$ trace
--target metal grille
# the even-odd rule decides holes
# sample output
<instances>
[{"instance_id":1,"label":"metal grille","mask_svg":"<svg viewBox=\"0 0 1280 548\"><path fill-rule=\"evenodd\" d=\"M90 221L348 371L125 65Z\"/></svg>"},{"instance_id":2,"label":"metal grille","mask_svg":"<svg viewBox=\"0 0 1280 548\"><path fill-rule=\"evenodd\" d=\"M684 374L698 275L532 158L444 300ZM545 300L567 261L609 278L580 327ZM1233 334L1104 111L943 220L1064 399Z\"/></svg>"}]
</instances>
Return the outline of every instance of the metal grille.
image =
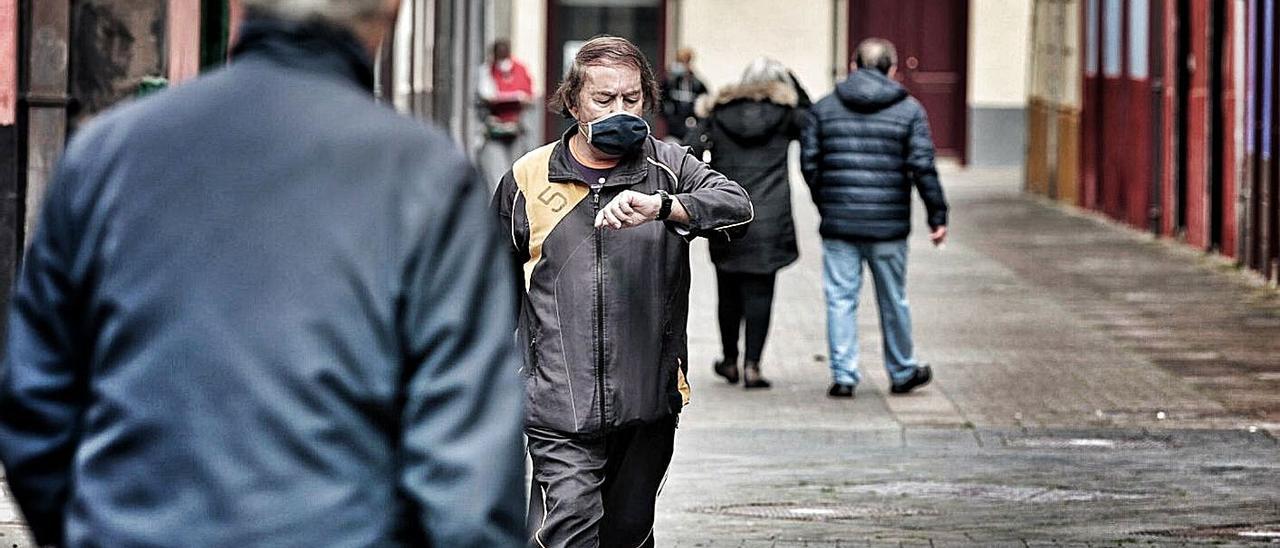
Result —
<instances>
[{"instance_id":1,"label":"metal grille","mask_svg":"<svg viewBox=\"0 0 1280 548\"><path fill-rule=\"evenodd\" d=\"M753 503L708 507L697 510L704 513L766 519L781 519L785 520L819 522L854 520L872 518L898 517L933 514L926 510L876 505L854 505L804 504L787 502Z\"/></svg>"},{"instance_id":2,"label":"metal grille","mask_svg":"<svg viewBox=\"0 0 1280 548\"><path fill-rule=\"evenodd\" d=\"M1134 533L1141 536L1191 540L1210 540L1242 542L1280 543L1280 523L1271 523L1267 524L1237 524L1204 526L1180 529L1142 531Z\"/></svg>"},{"instance_id":3,"label":"metal grille","mask_svg":"<svg viewBox=\"0 0 1280 548\"><path fill-rule=\"evenodd\" d=\"M1080 502L1107 500L1133 500L1150 498L1146 495L1087 490L1064 489L1048 487L934 482L890 482L884 483L853 486L843 490L848 493L867 494L885 497L907 497L997 501L1001 502L1040 503Z\"/></svg>"},{"instance_id":4,"label":"metal grille","mask_svg":"<svg viewBox=\"0 0 1280 548\"><path fill-rule=\"evenodd\" d=\"M1168 441L1156 438L1120 438L1098 437L1062 437L1028 436L1026 437L1006 437L1003 442L1006 447L1023 448L1076 449L1163 449L1171 446Z\"/></svg>"}]
</instances>

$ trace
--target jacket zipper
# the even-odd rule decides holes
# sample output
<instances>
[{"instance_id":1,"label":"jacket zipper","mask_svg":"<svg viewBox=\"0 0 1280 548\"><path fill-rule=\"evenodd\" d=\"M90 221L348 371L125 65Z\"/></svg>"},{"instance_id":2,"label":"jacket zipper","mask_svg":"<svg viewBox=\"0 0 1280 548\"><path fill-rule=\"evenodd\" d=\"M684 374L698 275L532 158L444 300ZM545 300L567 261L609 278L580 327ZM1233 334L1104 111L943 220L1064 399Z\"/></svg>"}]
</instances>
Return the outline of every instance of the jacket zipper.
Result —
<instances>
[{"instance_id":1,"label":"jacket zipper","mask_svg":"<svg viewBox=\"0 0 1280 548\"><path fill-rule=\"evenodd\" d=\"M595 272L596 278L596 371L601 431L605 430L606 423L604 371L604 323L603 316L604 308L603 285L603 273L602 228L596 228L594 234L596 251ZM593 221L600 208L600 187L593 189Z\"/></svg>"}]
</instances>

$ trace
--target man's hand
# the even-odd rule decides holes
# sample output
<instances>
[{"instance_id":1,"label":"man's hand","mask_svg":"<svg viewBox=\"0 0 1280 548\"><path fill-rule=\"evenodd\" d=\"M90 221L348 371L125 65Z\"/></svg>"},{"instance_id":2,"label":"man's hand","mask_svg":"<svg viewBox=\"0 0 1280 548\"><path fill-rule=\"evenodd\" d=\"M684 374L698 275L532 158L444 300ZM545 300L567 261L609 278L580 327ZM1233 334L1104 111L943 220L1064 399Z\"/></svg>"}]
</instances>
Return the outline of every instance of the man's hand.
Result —
<instances>
[{"instance_id":1,"label":"man's hand","mask_svg":"<svg viewBox=\"0 0 1280 548\"><path fill-rule=\"evenodd\" d=\"M656 219L661 207L661 198L656 195L643 194L629 190L624 190L600 211L597 215L594 224L596 228L607 227L617 229L636 227Z\"/></svg>"},{"instance_id":2,"label":"man's hand","mask_svg":"<svg viewBox=\"0 0 1280 548\"><path fill-rule=\"evenodd\" d=\"M947 228L944 224L944 226L935 227L929 236L931 241L936 247L940 247L944 244L947 234Z\"/></svg>"}]
</instances>

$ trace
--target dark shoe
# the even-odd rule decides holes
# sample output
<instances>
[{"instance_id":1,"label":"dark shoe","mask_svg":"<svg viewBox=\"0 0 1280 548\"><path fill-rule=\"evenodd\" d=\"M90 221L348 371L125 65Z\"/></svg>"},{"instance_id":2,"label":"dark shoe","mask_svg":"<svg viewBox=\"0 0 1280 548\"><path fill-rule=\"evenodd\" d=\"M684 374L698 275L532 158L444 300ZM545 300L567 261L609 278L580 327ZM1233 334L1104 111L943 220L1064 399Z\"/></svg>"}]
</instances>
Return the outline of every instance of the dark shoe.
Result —
<instances>
[{"instance_id":1,"label":"dark shoe","mask_svg":"<svg viewBox=\"0 0 1280 548\"><path fill-rule=\"evenodd\" d=\"M713 367L715 373L723 378L730 384L736 384L739 380L739 373L735 358L731 361L722 359L716 362Z\"/></svg>"},{"instance_id":2,"label":"dark shoe","mask_svg":"<svg viewBox=\"0 0 1280 548\"><path fill-rule=\"evenodd\" d=\"M747 389L766 389L771 387L771 383L767 380L763 378L760 372L758 363L749 361L744 364L743 373L743 386Z\"/></svg>"},{"instance_id":3,"label":"dark shoe","mask_svg":"<svg viewBox=\"0 0 1280 548\"><path fill-rule=\"evenodd\" d=\"M909 392L918 387L924 386L930 382L932 377L930 365L926 364L920 364L915 370L911 377L899 384L896 384L891 387L891 393L896 394L904 394Z\"/></svg>"},{"instance_id":4,"label":"dark shoe","mask_svg":"<svg viewBox=\"0 0 1280 548\"><path fill-rule=\"evenodd\" d=\"M845 398L852 399L855 395L855 387L852 385L837 383L833 383L828 392L828 396L834 398Z\"/></svg>"}]
</instances>

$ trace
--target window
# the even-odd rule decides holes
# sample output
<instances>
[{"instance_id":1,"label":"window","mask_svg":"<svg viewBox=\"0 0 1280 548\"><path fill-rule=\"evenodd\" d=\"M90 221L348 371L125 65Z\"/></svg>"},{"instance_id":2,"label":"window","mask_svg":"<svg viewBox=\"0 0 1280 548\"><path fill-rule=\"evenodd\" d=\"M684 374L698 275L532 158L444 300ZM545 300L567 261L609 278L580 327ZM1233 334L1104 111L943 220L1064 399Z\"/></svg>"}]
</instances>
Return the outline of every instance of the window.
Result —
<instances>
[{"instance_id":1,"label":"window","mask_svg":"<svg viewBox=\"0 0 1280 548\"><path fill-rule=\"evenodd\" d=\"M1099 37L1098 10L1098 4L1099 0L1087 0L1085 17L1086 21L1086 52L1085 69L1087 76L1095 76L1098 71Z\"/></svg>"},{"instance_id":2,"label":"window","mask_svg":"<svg viewBox=\"0 0 1280 548\"><path fill-rule=\"evenodd\" d=\"M1264 2L1264 13L1263 18L1260 22L1263 26L1263 61L1262 66L1264 73L1259 75L1263 85L1261 112L1261 119L1264 129L1260 132L1262 141L1261 146L1262 157L1266 160L1271 160L1272 131L1267 130L1270 126L1273 106L1273 80L1270 71L1274 70L1274 64L1275 15L1274 2Z\"/></svg>"},{"instance_id":3,"label":"window","mask_svg":"<svg viewBox=\"0 0 1280 548\"><path fill-rule=\"evenodd\" d=\"M1128 62L1129 76L1135 79L1146 79L1149 75L1149 55L1150 37L1149 30L1150 22L1149 18L1150 0L1130 0L1129 5L1128 34Z\"/></svg>"},{"instance_id":4,"label":"window","mask_svg":"<svg viewBox=\"0 0 1280 548\"><path fill-rule=\"evenodd\" d=\"M1103 57L1102 61L1104 77L1120 77L1122 70L1122 60L1121 56L1122 50L1122 26L1123 16L1121 0L1105 0L1103 16Z\"/></svg>"}]
</instances>

